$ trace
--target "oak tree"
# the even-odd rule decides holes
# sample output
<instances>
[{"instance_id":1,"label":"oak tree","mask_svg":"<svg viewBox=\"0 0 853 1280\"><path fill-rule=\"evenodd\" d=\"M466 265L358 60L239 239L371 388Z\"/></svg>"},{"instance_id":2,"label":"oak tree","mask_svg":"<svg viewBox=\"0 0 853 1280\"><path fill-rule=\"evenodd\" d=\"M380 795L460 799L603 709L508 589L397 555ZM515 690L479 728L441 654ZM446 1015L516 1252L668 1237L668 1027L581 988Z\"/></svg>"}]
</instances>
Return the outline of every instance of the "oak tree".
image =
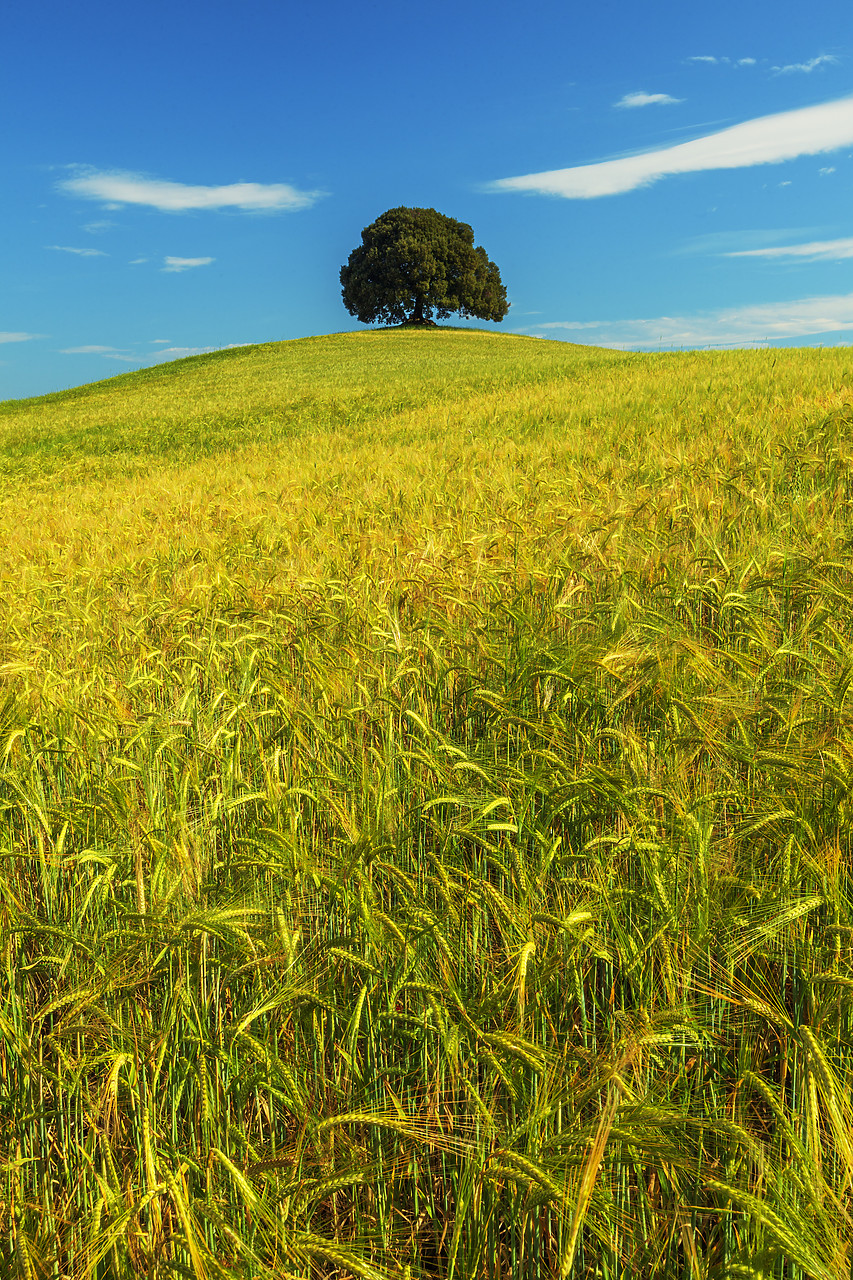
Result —
<instances>
[{"instance_id":1,"label":"oak tree","mask_svg":"<svg viewBox=\"0 0 853 1280\"><path fill-rule=\"evenodd\" d=\"M485 320L500 321L506 316L509 306L497 266L489 260L483 247L475 247L472 226L446 216L433 209L400 207L388 210L362 231L362 243L354 249L340 273L343 302L348 311L362 323L433 325L433 314L444 320L453 312Z\"/></svg>"}]
</instances>

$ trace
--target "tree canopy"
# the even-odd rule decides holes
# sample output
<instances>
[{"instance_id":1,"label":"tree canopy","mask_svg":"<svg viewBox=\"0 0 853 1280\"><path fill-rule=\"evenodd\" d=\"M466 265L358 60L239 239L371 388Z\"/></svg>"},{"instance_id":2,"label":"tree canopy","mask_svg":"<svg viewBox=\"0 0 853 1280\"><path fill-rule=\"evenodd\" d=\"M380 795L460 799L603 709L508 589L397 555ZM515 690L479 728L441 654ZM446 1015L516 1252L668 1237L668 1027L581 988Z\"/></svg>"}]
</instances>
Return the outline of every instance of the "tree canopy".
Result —
<instances>
[{"instance_id":1,"label":"tree canopy","mask_svg":"<svg viewBox=\"0 0 853 1280\"><path fill-rule=\"evenodd\" d=\"M446 216L431 208L398 207L387 211L362 231L362 243L353 250L340 273L344 306L362 323L407 324L430 324L434 313L442 320L454 312L486 320L502 321L509 308L498 268L488 258L482 246L475 247L472 226Z\"/></svg>"}]
</instances>

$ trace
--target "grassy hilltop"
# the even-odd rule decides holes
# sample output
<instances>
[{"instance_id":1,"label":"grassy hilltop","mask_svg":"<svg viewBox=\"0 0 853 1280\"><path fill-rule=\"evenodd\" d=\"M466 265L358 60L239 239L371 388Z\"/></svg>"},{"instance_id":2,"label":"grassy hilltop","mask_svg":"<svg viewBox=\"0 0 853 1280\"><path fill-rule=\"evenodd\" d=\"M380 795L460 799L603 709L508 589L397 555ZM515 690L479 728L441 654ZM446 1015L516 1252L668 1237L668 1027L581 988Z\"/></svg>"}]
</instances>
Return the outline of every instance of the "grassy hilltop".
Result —
<instances>
[{"instance_id":1,"label":"grassy hilltop","mask_svg":"<svg viewBox=\"0 0 853 1280\"><path fill-rule=\"evenodd\" d=\"M853 352L849 349L643 355L461 330L358 333L219 352L34 400L0 404L0 1273L35 1280L201 1277L682 1280L740 1276L848 1280L853 1260L853 699Z\"/></svg>"}]
</instances>

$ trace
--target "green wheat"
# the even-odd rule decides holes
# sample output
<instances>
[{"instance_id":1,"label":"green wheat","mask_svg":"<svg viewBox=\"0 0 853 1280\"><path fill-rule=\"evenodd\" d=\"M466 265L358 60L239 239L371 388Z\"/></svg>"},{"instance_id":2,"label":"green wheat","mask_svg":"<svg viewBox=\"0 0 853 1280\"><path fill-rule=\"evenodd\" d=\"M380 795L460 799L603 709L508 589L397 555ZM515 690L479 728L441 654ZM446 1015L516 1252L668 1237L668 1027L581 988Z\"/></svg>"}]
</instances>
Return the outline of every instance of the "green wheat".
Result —
<instances>
[{"instance_id":1,"label":"green wheat","mask_svg":"<svg viewBox=\"0 0 853 1280\"><path fill-rule=\"evenodd\" d=\"M0 409L0 1186L0 1264L5 1275L76 1280L177 1277L445 1277L460 1280L749 1276L847 1280L853 1260L853 885L853 572L853 357L848 349L635 355L473 332L351 334L221 353Z\"/></svg>"}]
</instances>

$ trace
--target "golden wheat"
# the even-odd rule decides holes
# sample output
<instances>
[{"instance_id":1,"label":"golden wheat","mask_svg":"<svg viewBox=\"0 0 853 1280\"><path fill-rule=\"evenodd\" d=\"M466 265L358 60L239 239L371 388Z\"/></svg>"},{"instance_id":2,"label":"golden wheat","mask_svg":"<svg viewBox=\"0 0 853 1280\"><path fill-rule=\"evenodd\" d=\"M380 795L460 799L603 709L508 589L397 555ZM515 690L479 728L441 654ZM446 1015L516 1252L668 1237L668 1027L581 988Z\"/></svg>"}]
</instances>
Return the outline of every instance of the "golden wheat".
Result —
<instances>
[{"instance_id":1,"label":"golden wheat","mask_svg":"<svg viewBox=\"0 0 853 1280\"><path fill-rule=\"evenodd\" d=\"M853 783L853 576L849 573L853 358L849 349L636 355L451 330L347 335L227 352L0 409L0 808L0 1127L2 1268L10 1275L117 1280L121 1277L574 1277L849 1276L853 1145L851 790Z\"/></svg>"}]
</instances>

